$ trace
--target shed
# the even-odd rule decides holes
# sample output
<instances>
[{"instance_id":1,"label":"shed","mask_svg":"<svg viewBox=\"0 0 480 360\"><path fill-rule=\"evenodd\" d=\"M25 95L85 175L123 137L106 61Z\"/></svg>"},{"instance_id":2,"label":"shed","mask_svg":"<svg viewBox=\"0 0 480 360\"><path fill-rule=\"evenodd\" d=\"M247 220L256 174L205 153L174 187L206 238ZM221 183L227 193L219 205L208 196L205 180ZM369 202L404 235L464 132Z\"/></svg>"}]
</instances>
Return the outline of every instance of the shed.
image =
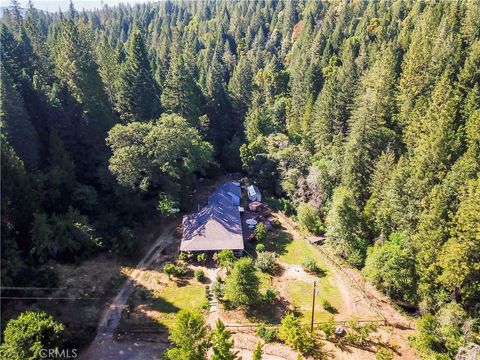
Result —
<instances>
[{"instance_id":1,"label":"shed","mask_svg":"<svg viewBox=\"0 0 480 360\"><path fill-rule=\"evenodd\" d=\"M261 194L258 188L254 185L250 185L247 189L248 197L250 201L256 201L261 202Z\"/></svg>"}]
</instances>

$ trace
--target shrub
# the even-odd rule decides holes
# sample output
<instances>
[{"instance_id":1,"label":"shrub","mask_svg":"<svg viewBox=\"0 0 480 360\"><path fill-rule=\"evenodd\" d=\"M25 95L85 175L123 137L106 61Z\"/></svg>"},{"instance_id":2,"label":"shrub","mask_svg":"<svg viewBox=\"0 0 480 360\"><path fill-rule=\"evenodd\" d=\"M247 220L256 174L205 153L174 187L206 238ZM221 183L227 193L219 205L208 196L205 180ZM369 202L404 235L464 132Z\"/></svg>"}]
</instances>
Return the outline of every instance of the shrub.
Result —
<instances>
[{"instance_id":1,"label":"shrub","mask_svg":"<svg viewBox=\"0 0 480 360\"><path fill-rule=\"evenodd\" d=\"M196 279L200 282L204 280L205 276L204 271L201 269L197 269L196 271L195 269L194 275Z\"/></svg>"},{"instance_id":2,"label":"shrub","mask_svg":"<svg viewBox=\"0 0 480 360\"><path fill-rule=\"evenodd\" d=\"M263 297L263 302L266 304L272 304L275 300L277 298L278 292L274 289L268 288L270 289L267 289Z\"/></svg>"},{"instance_id":3,"label":"shrub","mask_svg":"<svg viewBox=\"0 0 480 360\"><path fill-rule=\"evenodd\" d=\"M349 320L349 329L345 338L348 343L361 347L365 345L368 338L371 333L376 330L376 326L373 324L367 324L360 326L357 320Z\"/></svg>"},{"instance_id":4,"label":"shrub","mask_svg":"<svg viewBox=\"0 0 480 360\"><path fill-rule=\"evenodd\" d=\"M171 279L171 276L174 275L175 271L175 265L171 263L166 263L163 268L164 273L167 274L168 278Z\"/></svg>"},{"instance_id":5,"label":"shrub","mask_svg":"<svg viewBox=\"0 0 480 360\"><path fill-rule=\"evenodd\" d=\"M217 264L220 268L224 268L228 269L231 268L236 260L236 258L232 250L221 250L221 251L214 254L213 258L217 263Z\"/></svg>"},{"instance_id":6,"label":"shrub","mask_svg":"<svg viewBox=\"0 0 480 360\"><path fill-rule=\"evenodd\" d=\"M315 347L315 341L312 335L301 323L301 318L292 313L290 313L283 318L281 322L281 326L279 330L279 338L283 340L285 344L289 346L293 349L298 351L302 353L309 353L313 351Z\"/></svg>"},{"instance_id":7,"label":"shrub","mask_svg":"<svg viewBox=\"0 0 480 360\"><path fill-rule=\"evenodd\" d=\"M300 203L297 209L297 217L302 227L315 234L320 234L324 233L324 228L321 220L317 212L313 206L309 204L305 203Z\"/></svg>"},{"instance_id":8,"label":"shrub","mask_svg":"<svg viewBox=\"0 0 480 360\"><path fill-rule=\"evenodd\" d=\"M168 275L168 276L170 280L172 275L178 277L185 275L188 271L188 269L185 265L181 264L180 265L176 265L172 263L166 263L163 268L164 273Z\"/></svg>"},{"instance_id":9,"label":"shrub","mask_svg":"<svg viewBox=\"0 0 480 360\"><path fill-rule=\"evenodd\" d=\"M265 245L260 243L261 244L257 244L256 247L256 252L259 253L265 251Z\"/></svg>"},{"instance_id":10,"label":"shrub","mask_svg":"<svg viewBox=\"0 0 480 360\"><path fill-rule=\"evenodd\" d=\"M177 265L176 265L174 269L174 275L178 277L186 275L188 271L188 269L185 265L181 264Z\"/></svg>"},{"instance_id":11,"label":"shrub","mask_svg":"<svg viewBox=\"0 0 480 360\"><path fill-rule=\"evenodd\" d=\"M319 325L319 329L324 332L325 335L327 339L330 339L334 334L335 328L335 324L333 316L331 316L326 322Z\"/></svg>"},{"instance_id":12,"label":"shrub","mask_svg":"<svg viewBox=\"0 0 480 360\"><path fill-rule=\"evenodd\" d=\"M290 200L283 198L281 200L280 198L281 206L281 207L283 211L286 215L291 215L295 213L295 208Z\"/></svg>"},{"instance_id":13,"label":"shrub","mask_svg":"<svg viewBox=\"0 0 480 360\"><path fill-rule=\"evenodd\" d=\"M257 332L256 330L257 336L258 336L266 343L268 343L276 341L278 337L278 329L274 327L268 327L264 324L262 324L257 327Z\"/></svg>"},{"instance_id":14,"label":"shrub","mask_svg":"<svg viewBox=\"0 0 480 360\"><path fill-rule=\"evenodd\" d=\"M217 279L212 283L211 288L211 290L213 295L217 300L221 300L223 298L224 294L224 286L225 286L223 282Z\"/></svg>"},{"instance_id":15,"label":"shrub","mask_svg":"<svg viewBox=\"0 0 480 360\"><path fill-rule=\"evenodd\" d=\"M256 264L257 268L264 272L267 272L272 271L275 265L276 257L275 253L271 252L261 252L257 255Z\"/></svg>"},{"instance_id":16,"label":"shrub","mask_svg":"<svg viewBox=\"0 0 480 360\"><path fill-rule=\"evenodd\" d=\"M266 226L262 223L260 222L255 226L254 233L255 239L259 242L264 242L267 238L267 230Z\"/></svg>"},{"instance_id":17,"label":"shrub","mask_svg":"<svg viewBox=\"0 0 480 360\"><path fill-rule=\"evenodd\" d=\"M187 254L184 252L180 252L178 256L178 260L182 261L186 261L187 259Z\"/></svg>"},{"instance_id":18,"label":"shrub","mask_svg":"<svg viewBox=\"0 0 480 360\"><path fill-rule=\"evenodd\" d=\"M337 310L328 300L324 299L321 300L321 305L323 308L325 310L331 313L336 313L337 311Z\"/></svg>"},{"instance_id":19,"label":"shrub","mask_svg":"<svg viewBox=\"0 0 480 360\"><path fill-rule=\"evenodd\" d=\"M309 258L302 263L302 265L305 270L306 271L310 273L319 275L320 276L324 275L325 271L320 267L314 259Z\"/></svg>"},{"instance_id":20,"label":"shrub","mask_svg":"<svg viewBox=\"0 0 480 360\"><path fill-rule=\"evenodd\" d=\"M393 351L389 349L384 347L380 347L377 352L376 355L376 360L392 360L393 358Z\"/></svg>"},{"instance_id":21,"label":"shrub","mask_svg":"<svg viewBox=\"0 0 480 360\"><path fill-rule=\"evenodd\" d=\"M199 263L203 263L207 260L207 256L206 253L201 253L197 255L197 260Z\"/></svg>"}]
</instances>

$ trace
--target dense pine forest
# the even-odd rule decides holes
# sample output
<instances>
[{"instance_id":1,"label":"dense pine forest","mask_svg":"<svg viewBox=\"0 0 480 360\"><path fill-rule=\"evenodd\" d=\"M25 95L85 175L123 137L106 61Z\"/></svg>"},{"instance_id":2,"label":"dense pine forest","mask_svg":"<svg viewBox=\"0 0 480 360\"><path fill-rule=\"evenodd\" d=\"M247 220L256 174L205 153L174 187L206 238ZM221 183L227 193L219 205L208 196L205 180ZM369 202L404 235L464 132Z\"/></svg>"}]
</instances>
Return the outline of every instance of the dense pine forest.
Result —
<instances>
[{"instance_id":1,"label":"dense pine forest","mask_svg":"<svg viewBox=\"0 0 480 360\"><path fill-rule=\"evenodd\" d=\"M167 215L188 207L188 194L197 186L199 177L240 170L271 196L285 212L294 215L311 233L324 234L333 250L400 305L419 316L416 335L412 341L422 354L435 358L452 358L461 345L479 341L480 263L480 1L345 1L331 2L280 0L254 1L174 1L80 11L71 4L69 12L45 13L31 5L23 11L15 0L3 16L1 27L1 204L2 286L51 286L55 276L40 266L49 261L78 263L98 253L109 251L124 255L136 250L133 228L155 213Z\"/></svg>"}]
</instances>

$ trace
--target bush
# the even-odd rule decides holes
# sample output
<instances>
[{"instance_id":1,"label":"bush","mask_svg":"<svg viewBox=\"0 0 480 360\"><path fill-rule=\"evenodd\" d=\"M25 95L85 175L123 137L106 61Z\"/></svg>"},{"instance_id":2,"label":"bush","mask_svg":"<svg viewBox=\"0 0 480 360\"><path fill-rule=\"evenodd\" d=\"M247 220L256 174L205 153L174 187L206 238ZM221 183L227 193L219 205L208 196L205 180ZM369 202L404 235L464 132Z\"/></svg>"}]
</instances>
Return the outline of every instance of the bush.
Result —
<instances>
[{"instance_id":1,"label":"bush","mask_svg":"<svg viewBox=\"0 0 480 360\"><path fill-rule=\"evenodd\" d=\"M297 216L298 220L302 227L315 234L323 234L325 231L321 220L317 212L314 207L309 204L305 203L300 203L297 209Z\"/></svg>"},{"instance_id":2,"label":"bush","mask_svg":"<svg viewBox=\"0 0 480 360\"><path fill-rule=\"evenodd\" d=\"M376 325L372 324L367 324L360 326L357 320L349 320L349 329L345 338L348 343L361 347L366 345L366 341L371 333L376 330Z\"/></svg>"},{"instance_id":3,"label":"bush","mask_svg":"<svg viewBox=\"0 0 480 360\"><path fill-rule=\"evenodd\" d=\"M257 327L257 332L256 330L257 336L258 336L266 343L270 343L276 341L278 338L278 329L274 327L268 327L264 324L262 324Z\"/></svg>"},{"instance_id":4,"label":"bush","mask_svg":"<svg viewBox=\"0 0 480 360\"><path fill-rule=\"evenodd\" d=\"M393 351L389 349L384 347L380 347L377 352L376 355L376 360L392 360L393 358Z\"/></svg>"},{"instance_id":5,"label":"bush","mask_svg":"<svg viewBox=\"0 0 480 360\"><path fill-rule=\"evenodd\" d=\"M180 252L178 256L178 260L181 261L187 261L187 254L184 252Z\"/></svg>"},{"instance_id":6,"label":"bush","mask_svg":"<svg viewBox=\"0 0 480 360\"><path fill-rule=\"evenodd\" d=\"M258 253L257 258L255 263L258 269L259 269L263 272L268 272L272 271L275 265L276 257L275 253L271 252L262 252Z\"/></svg>"},{"instance_id":7,"label":"bush","mask_svg":"<svg viewBox=\"0 0 480 360\"><path fill-rule=\"evenodd\" d=\"M303 268L308 272L314 274L321 276L322 276L325 274L325 270L322 269L317 263L314 259L309 258L302 263Z\"/></svg>"},{"instance_id":8,"label":"bush","mask_svg":"<svg viewBox=\"0 0 480 360\"><path fill-rule=\"evenodd\" d=\"M207 256L206 253L201 253L197 255L197 260L199 263L203 263L207 260Z\"/></svg>"},{"instance_id":9,"label":"bush","mask_svg":"<svg viewBox=\"0 0 480 360\"><path fill-rule=\"evenodd\" d=\"M260 222L255 226L254 233L255 239L259 242L263 242L267 239L267 235L268 235L266 226L262 223Z\"/></svg>"},{"instance_id":10,"label":"bush","mask_svg":"<svg viewBox=\"0 0 480 360\"><path fill-rule=\"evenodd\" d=\"M174 275L178 277L186 275L188 271L188 269L185 265L181 264L177 265L176 265L174 269Z\"/></svg>"},{"instance_id":11,"label":"bush","mask_svg":"<svg viewBox=\"0 0 480 360\"><path fill-rule=\"evenodd\" d=\"M313 351L316 345L315 340L312 335L301 323L301 318L292 313L290 313L283 318L281 322L281 326L279 330L279 338L283 340L285 344L289 346L293 349L305 354Z\"/></svg>"},{"instance_id":12,"label":"bush","mask_svg":"<svg viewBox=\"0 0 480 360\"><path fill-rule=\"evenodd\" d=\"M172 263L166 263L163 268L164 273L168 275L168 276L170 280L172 275L178 277L185 275L188 271L188 268L184 265L176 265Z\"/></svg>"},{"instance_id":13,"label":"bush","mask_svg":"<svg viewBox=\"0 0 480 360\"><path fill-rule=\"evenodd\" d=\"M256 252L259 253L265 251L265 245L263 244L257 244L256 247Z\"/></svg>"},{"instance_id":14,"label":"bush","mask_svg":"<svg viewBox=\"0 0 480 360\"><path fill-rule=\"evenodd\" d=\"M321 305L323 308L325 310L331 313L336 313L337 311L337 310L328 300L324 299L321 300Z\"/></svg>"},{"instance_id":15,"label":"bush","mask_svg":"<svg viewBox=\"0 0 480 360\"><path fill-rule=\"evenodd\" d=\"M204 280L205 276L204 271L201 269L197 269L196 271L195 269L194 275L196 279L200 282L202 282Z\"/></svg>"},{"instance_id":16,"label":"bush","mask_svg":"<svg viewBox=\"0 0 480 360\"><path fill-rule=\"evenodd\" d=\"M224 294L224 283L217 279L217 280L214 281L211 286L211 290L213 295L217 300L221 300L223 298Z\"/></svg>"},{"instance_id":17,"label":"bush","mask_svg":"<svg viewBox=\"0 0 480 360\"><path fill-rule=\"evenodd\" d=\"M220 268L224 268L229 269L232 267L236 260L236 258L232 250L221 250L221 251L214 254L213 258L217 263L217 264Z\"/></svg>"},{"instance_id":18,"label":"bush","mask_svg":"<svg viewBox=\"0 0 480 360\"><path fill-rule=\"evenodd\" d=\"M333 316L331 316L326 322L319 325L319 329L324 332L325 335L327 339L330 339L334 334L335 328L335 324Z\"/></svg>"},{"instance_id":19,"label":"bush","mask_svg":"<svg viewBox=\"0 0 480 360\"><path fill-rule=\"evenodd\" d=\"M275 289L274 289L268 288L270 289L267 289L263 297L263 302L266 304L272 304L276 300L278 293Z\"/></svg>"},{"instance_id":20,"label":"bush","mask_svg":"<svg viewBox=\"0 0 480 360\"><path fill-rule=\"evenodd\" d=\"M284 213L289 216L289 215L293 215L295 212L295 208L290 200L283 198L281 200L280 198L281 206L281 207Z\"/></svg>"},{"instance_id":21,"label":"bush","mask_svg":"<svg viewBox=\"0 0 480 360\"><path fill-rule=\"evenodd\" d=\"M174 275L175 271L175 265L171 263L166 263L163 268L163 271L166 275L167 273L168 278L171 279L171 276Z\"/></svg>"}]
</instances>

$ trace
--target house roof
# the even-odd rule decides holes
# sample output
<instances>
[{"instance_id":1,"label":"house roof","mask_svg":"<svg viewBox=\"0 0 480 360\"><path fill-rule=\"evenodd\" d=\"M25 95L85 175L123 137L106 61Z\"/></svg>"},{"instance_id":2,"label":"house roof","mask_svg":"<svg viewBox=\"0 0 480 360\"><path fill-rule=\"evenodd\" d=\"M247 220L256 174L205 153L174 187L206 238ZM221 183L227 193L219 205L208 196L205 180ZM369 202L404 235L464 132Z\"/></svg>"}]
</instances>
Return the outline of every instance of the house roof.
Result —
<instances>
[{"instance_id":1,"label":"house roof","mask_svg":"<svg viewBox=\"0 0 480 360\"><path fill-rule=\"evenodd\" d=\"M240 214L238 207L232 200L230 193L239 198L241 197L241 191L240 187L232 183L225 183L220 187L209 197L207 205L197 212L184 217L183 222L183 233L180 251L203 251L229 249L234 250L239 250L244 248L243 238Z\"/></svg>"}]
</instances>

